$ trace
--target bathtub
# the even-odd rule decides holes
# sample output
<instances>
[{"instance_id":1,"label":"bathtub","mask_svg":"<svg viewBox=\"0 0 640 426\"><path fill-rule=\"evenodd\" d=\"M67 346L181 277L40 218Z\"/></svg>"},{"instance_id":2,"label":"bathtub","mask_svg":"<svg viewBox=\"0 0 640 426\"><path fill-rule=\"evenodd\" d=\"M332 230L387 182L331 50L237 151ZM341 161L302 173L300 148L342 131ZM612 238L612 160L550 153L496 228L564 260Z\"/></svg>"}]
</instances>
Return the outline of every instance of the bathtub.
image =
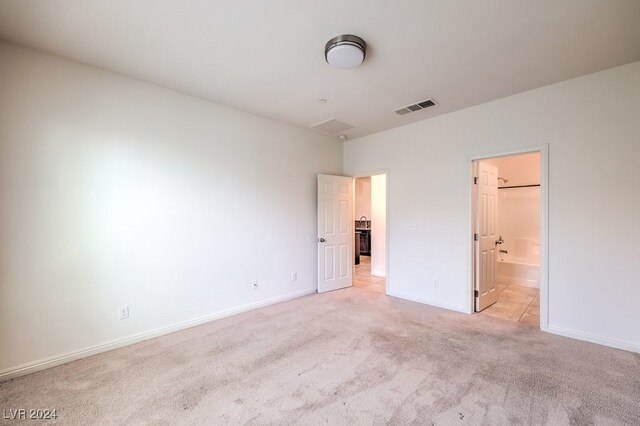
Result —
<instances>
[{"instance_id":1,"label":"bathtub","mask_svg":"<svg viewBox=\"0 0 640 426\"><path fill-rule=\"evenodd\" d=\"M539 261L535 258L520 258L507 255L502 255L498 260L496 274L496 282L499 284L511 284L528 287L539 288L540 276L540 270Z\"/></svg>"}]
</instances>

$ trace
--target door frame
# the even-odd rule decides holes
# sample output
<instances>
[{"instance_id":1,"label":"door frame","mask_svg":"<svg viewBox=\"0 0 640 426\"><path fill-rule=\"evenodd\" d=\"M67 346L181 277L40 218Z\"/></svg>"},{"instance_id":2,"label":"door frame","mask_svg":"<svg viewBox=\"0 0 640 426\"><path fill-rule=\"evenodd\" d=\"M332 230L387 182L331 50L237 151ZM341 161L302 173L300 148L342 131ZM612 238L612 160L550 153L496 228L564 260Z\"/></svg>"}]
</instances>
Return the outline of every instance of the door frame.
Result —
<instances>
[{"instance_id":1,"label":"door frame","mask_svg":"<svg viewBox=\"0 0 640 426\"><path fill-rule=\"evenodd\" d=\"M470 283L468 305L468 313L473 314L475 301L474 292L475 287L474 276L474 241L473 236L475 225L475 194L473 180L474 172L473 168L474 162L493 158L532 153L540 153L540 274L540 329L548 332L549 322L549 284L548 275L549 257L548 242L549 236L548 217L549 169L548 165L549 151L548 143L538 146L526 147L517 149L493 152L469 157L467 164L469 186L468 187L468 212L469 236L468 269L469 273L468 282Z\"/></svg>"},{"instance_id":2,"label":"door frame","mask_svg":"<svg viewBox=\"0 0 640 426\"><path fill-rule=\"evenodd\" d=\"M390 247L390 230L389 226L390 218L390 205L389 200L390 196L390 174L389 169L385 168L381 169L377 169L370 171L366 171L360 172L350 175L353 179L354 189L353 187L354 201L355 199L355 179L370 177L376 175L386 175L385 217L385 264L386 268L385 287L385 294L389 295L391 287L390 284ZM354 222L356 220L355 215L355 202L352 213ZM355 232L354 234L354 248L355 246Z\"/></svg>"}]
</instances>

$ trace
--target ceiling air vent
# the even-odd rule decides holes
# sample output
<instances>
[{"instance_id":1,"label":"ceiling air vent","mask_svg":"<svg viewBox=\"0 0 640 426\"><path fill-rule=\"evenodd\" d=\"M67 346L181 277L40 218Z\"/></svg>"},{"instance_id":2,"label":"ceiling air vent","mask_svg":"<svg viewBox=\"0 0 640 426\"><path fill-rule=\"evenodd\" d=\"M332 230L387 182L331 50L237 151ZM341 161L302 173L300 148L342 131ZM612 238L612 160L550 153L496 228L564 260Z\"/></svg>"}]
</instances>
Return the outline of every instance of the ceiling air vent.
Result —
<instances>
[{"instance_id":1,"label":"ceiling air vent","mask_svg":"<svg viewBox=\"0 0 640 426\"><path fill-rule=\"evenodd\" d=\"M437 105L431 98L427 100L410 105L395 110L395 113L399 115L404 115L413 112L428 108Z\"/></svg>"},{"instance_id":2,"label":"ceiling air vent","mask_svg":"<svg viewBox=\"0 0 640 426\"><path fill-rule=\"evenodd\" d=\"M330 119L313 125L309 127L329 134L335 135L349 129L354 128L349 124L345 123L334 118Z\"/></svg>"}]
</instances>

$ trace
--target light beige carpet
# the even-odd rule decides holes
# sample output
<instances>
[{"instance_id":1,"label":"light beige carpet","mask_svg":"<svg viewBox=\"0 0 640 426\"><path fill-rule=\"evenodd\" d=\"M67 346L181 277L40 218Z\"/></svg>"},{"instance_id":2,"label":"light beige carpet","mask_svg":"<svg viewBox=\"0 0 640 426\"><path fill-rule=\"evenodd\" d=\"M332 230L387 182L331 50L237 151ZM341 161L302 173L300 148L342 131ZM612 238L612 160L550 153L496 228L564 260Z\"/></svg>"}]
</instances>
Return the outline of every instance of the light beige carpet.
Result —
<instances>
[{"instance_id":1,"label":"light beige carpet","mask_svg":"<svg viewBox=\"0 0 640 426\"><path fill-rule=\"evenodd\" d=\"M57 408L60 424L321 424L574 424L640 424L640 355L543 333L529 326L476 315L459 314L385 296L378 286L372 285L306 297L233 317L71 363L0 384L0 409Z\"/></svg>"}]
</instances>

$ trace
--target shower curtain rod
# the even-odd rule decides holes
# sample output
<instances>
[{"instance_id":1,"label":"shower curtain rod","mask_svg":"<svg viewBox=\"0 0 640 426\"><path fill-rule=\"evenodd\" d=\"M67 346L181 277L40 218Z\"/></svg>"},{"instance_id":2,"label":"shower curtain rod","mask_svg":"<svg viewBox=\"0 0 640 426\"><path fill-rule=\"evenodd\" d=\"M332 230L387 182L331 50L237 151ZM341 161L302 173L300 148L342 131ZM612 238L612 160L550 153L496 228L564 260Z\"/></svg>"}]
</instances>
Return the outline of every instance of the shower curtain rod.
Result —
<instances>
[{"instance_id":1,"label":"shower curtain rod","mask_svg":"<svg viewBox=\"0 0 640 426\"><path fill-rule=\"evenodd\" d=\"M536 187L540 187L540 184L532 184L528 185L523 185L505 186L499 186L498 189L506 189L519 188Z\"/></svg>"}]
</instances>

